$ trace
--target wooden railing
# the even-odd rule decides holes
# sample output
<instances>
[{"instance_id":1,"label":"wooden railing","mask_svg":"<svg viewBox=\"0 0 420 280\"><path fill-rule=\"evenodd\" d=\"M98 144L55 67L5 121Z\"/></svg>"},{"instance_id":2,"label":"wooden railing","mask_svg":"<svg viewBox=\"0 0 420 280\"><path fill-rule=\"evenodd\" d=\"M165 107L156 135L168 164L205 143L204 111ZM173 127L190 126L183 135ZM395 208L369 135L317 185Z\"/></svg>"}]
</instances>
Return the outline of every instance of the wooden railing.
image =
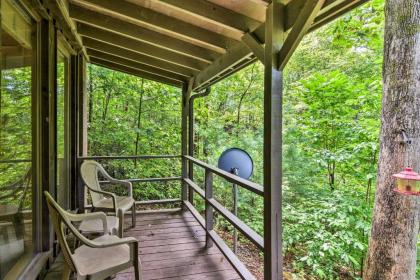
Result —
<instances>
[{"instance_id":1,"label":"wooden railing","mask_svg":"<svg viewBox=\"0 0 420 280\"><path fill-rule=\"evenodd\" d=\"M204 200L205 204L205 218L202 217L198 211L190 201L184 200L183 203L190 211L199 222L206 232L206 245L209 247L215 244L222 252L235 269L243 279L256 279L216 232L213 227L214 223L214 210L219 213L248 239L257 246L260 250L264 250L264 238L252 229L216 200L213 195L213 176L216 175L232 183L242 187L258 195L263 196L264 192L262 186L212 166L190 156L183 156L191 164L199 166L204 169L205 173L204 180L204 189L200 188L195 182L188 178L183 178L183 182L186 184Z\"/></svg>"},{"instance_id":2,"label":"wooden railing","mask_svg":"<svg viewBox=\"0 0 420 280\"><path fill-rule=\"evenodd\" d=\"M0 164L4 164L17 163L28 163L33 161L30 159L12 159L10 160L0 160Z\"/></svg>"},{"instance_id":3,"label":"wooden railing","mask_svg":"<svg viewBox=\"0 0 420 280\"><path fill-rule=\"evenodd\" d=\"M78 170L80 170L80 165L86 160L106 161L111 160L142 160L165 159L181 159L181 156L177 155L143 155L139 156L90 156L78 157ZM177 176L171 176L167 177L147 178L132 178L126 179L133 183L163 182L174 181L181 181L183 177ZM160 205L167 204L180 203L183 201L180 199L161 199L157 200L136 201L136 205ZM83 184L79 175L79 182L81 189ZM110 183L107 181L99 181L102 183Z\"/></svg>"},{"instance_id":4,"label":"wooden railing","mask_svg":"<svg viewBox=\"0 0 420 280\"><path fill-rule=\"evenodd\" d=\"M206 246L210 248L214 244L218 247L241 277L247 280L254 280L255 278L252 274L214 229L214 212L216 211L249 240L260 250L264 250L264 242L263 237L256 232L215 199L213 193L213 181L214 175L218 176L231 183L241 187L260 196L264 196L264 191L262 186L253 182L244 179L194 158L190 156L166 155L145 155L141 156L100 156L78 157L79 168L84 160L135 160L158 159L182 159L192 165L198 166L204 169L204 189L200 188L194 181L187 177L136 178L128 179L130 181L135 183L154 182L179 181L188 186L190 190L198 194L204 200L205 206L205 211L204 218L190 201L179 199L167 199L143 201L135 201L140 205L165 204L178 203L182 202L185 208L189 210L206 232ZM101 182L106 184L106 181Z\"/></svg>"}]
</instances>

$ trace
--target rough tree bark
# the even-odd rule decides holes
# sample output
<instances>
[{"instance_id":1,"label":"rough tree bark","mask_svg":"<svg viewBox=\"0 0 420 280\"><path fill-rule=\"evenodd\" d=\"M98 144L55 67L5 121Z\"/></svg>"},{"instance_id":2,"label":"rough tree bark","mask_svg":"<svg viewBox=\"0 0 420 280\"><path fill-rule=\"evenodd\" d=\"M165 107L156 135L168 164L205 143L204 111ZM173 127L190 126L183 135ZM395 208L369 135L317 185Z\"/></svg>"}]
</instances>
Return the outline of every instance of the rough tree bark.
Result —
<instances>
[{"instance_id":1,"label":"rough tree bark","mask_svg":"<svg viewBox=\"0 0 420 280\"><path fill-rule=\"evenodd\" d=\"M395 181L391 174L401 171L408 162L417 172L420 167L420 0L387 0L385 6L385 42L383 72L383 80L382 123L378 172L378 180L371 234L363 279L369 280L384 280L388 279L405 280L415 279L416 259L416 246L419 229L420 198L411 196L404 196L393 192ZM412 145L405 145L398 142L402 129L413 139Z\"/></svg>"}]
</instances>

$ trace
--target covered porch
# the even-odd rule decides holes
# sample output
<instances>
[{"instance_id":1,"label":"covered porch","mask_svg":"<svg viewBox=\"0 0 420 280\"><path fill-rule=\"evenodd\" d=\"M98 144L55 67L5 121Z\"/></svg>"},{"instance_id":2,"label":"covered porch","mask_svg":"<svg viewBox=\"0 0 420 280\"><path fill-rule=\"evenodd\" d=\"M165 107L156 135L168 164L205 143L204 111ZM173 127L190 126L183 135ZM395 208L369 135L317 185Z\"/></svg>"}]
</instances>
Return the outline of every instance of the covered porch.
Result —
<instances>
[{"instance_id":1,"label":"covered porch","mask_svg":"<svg viewBox=\"0 0 420 280\"><path fill-rule=\"evenodd\" d=\"M242 279L217 247L207 248L205 242L205 232L202 227L191 213L177 209L161 212L147 213L143 213L137 217L137 224L135 228L131 228L125 231L125 236L134 237L140 241L139 248L140 257L143 267L143 276L145 280L152 279ZM45 277L46 280L60 279L62 273L63 259L59 257ZM116 274L115 279L134 279L133 268Z\"/></svg>"},{"instance_id":2,"label":"covered porch","mask_svg":"<svg viewBox=\"0 0 420 280\"><path fill-rule=\"evenodd\" d=\"M63 208L84 212L90 209L89 200L85 192L85 184L80 175L80 165L87 160L105 162L111 160L135 161L162 159L178 161L180 167L176 175L146 178L124 178L135 184L172 181L179 183L179 197L137 202L137 225L133 228L128 228L124 235L138 239L144 279L255 279L255 277L214 228L215 213L226 220L264 254L264 279L283 279L282 242L282 71L304 35L316 29L365 2L361 0L265 1L267 0L213 1L129 0L125 1L99 0L61 0L57 1L1 0L2 15L8 13L15 16L21 26L11 27L2 19L2 35L12 35L15 50L23 51L18 64L8 63L1 71L25 66L31 69L31 152L29 161L31 168L31 190L29 211L30 237L25 237L25 241L30 243L29 256L20 265L5 272L8 277L57 279L61 273L58 243L53 233L43 192L50 192ZM181 112L179 119L181 126L181 149L178 154L170 155L111 156L107 155L88 156L86 75L87 63L93 64L180 88ZM194 157L194 100L206 97L212 85L258 60L264 65L264 187L208 164ZM264 200L263 224L264 232L263 237L214 198L214 181L216 177L238 186ZM131 270L117 274L116 279L134 279ZM197 168L201 169L205 177L199 179L193 171ZM204 205L204 211L197 210L197 199Z\"/></svg>"}]
</instances>

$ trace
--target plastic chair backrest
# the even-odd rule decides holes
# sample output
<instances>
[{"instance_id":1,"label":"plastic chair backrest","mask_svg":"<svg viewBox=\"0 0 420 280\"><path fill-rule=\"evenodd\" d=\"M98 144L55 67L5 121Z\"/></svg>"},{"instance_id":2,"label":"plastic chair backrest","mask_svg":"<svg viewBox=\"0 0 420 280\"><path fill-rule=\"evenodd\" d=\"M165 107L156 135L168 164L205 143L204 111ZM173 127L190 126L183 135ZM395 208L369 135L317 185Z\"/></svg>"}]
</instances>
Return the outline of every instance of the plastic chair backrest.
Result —
<instances>
[{"instance_id":1,"label":"plastic chair backrest","mask_svg":"<svg viewBox=\"0 0 420 280\"><path fill-rule=\"evenodd\" d=\"M84 161L81 166L81 175L84 182L88 187L92 189L101 191L100 182L99 184L98 174L101 173L105 178L109 178L110 176L98 162L90 160L86 161ZM89 190L89 193L91 197L92 201L94 205L99 201L103 199L104 197L102 194L96 193Z\"/></svg>"},{"instance_id":2,"label":"plastic chair backrest","mask_svg":"<svg viewBox=\"0 0 420 280\"><path fill-rule=\"evenodd\" d=\"M44 192L46 198L49 211L49 215L59 242L61 248L63 253L64 259L67 264L72 271L77 272L77 269L67 242L65 232L65 226L70 229L73 233L77 230L66 217L64 209L59 206L48 192Z\"/></svg>"}]
</instances>

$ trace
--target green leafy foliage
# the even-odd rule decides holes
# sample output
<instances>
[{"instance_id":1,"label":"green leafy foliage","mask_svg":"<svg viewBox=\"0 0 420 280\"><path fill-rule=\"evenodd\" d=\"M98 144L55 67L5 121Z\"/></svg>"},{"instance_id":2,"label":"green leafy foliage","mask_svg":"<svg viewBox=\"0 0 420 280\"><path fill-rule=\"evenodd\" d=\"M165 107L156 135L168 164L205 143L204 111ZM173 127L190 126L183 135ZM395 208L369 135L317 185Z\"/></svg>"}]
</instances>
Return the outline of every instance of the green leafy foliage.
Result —
<instances>
[{"instance_id":1,"label":"green leafy foliage","mask_svg":"<svg viewBox=\"0 0 420 280\"><path fill-rule=\"evenodd\" d=\"M88 128L89 155L109 156L114 155L124 156L131 155L148 155L169 154L176 155L180 154L180 114L181 106L180 94L178 89L93 65L89 65L88 70L89 107ZM179 176L180 160L176 159L151 159L149 160L108 160L101 162L113 177L120 178L149 178ZM178 198L180 193L179 183L169 182L164 184L148 183L135 184L134 195L137 200L146 199Z\"/></svg>"},{"instance_id":2,"label":"green leafy foliage","mask_svg":"<svg viewBox=\"0 0 420 280\"><path fill-rule=\"evenodd\" d=\"M360 279L363 266L363 258L366 252L375 182L380 121L383 11L383 0L374 0L338 20L306 36L287 66L284 77L283 134L283 249L288 270L307 279ZM180 152L180 124L181 94L179 90L90 65L89 153L93 155L161 154ZM263 65L257 62L213 86L210 96L197 99L194 107L195 157L215 165L220 154L227 148L236 147L244 149L250 153L255 165L252 181L263 184ZM180 171L180 162L154 160L134 162L121 161L103 162L115 177L139 178L177 175ZM258 233L263 234L263 199L246 190L239 189L239 217ZM138 199L155 199L179 196L179 185L142 184L135 187L135 194ZM228 209L232 209L232 190L230 184L216 176L214 183L214 197ZM216 224L219 231L231 232L232 226L219 216ZM200 167L194 167L194 180L203 187L204 172ZM196 196L196 206L201 212L204 208L202 201Z\"/></svg>"},{"instance_id":3,"label":"green leafy foliage","mask_svg":"<svg viewBox=\"0 0 420 280\"><path fill-rule=\"evenodd\" d=\"M376 180L381 106L381 82L383 41L383 0L373 0L313 33L307 34L285 69L284 79L283 130L283 170L277 170L283 174L283 250L287 270L304 279L360 279L367 245ZM89 155L134 155L181 154L181 93L178 89L88 64L88 94L89 100L88 131ZM252 181L263 184L263 65L257 62L213 86L210 96L196 100L194 125L195 157L214 165L222 152L229 147L239 147L250 153L254 162ZM24 68L2 72L0 155L2 159L30 158L30 71ZM102 162L111 175L118 178L143 178L180 176L180 159L151 159L147 160L107 160ZM263 235L263 199L246 190L239 189L239 218L256 231ZM137 200L180 198L180 183L135 183L134 195ZM214 197L228 209L232 208L232 185L217 177L214 180ZM9 175L0 177L0 185L12 182L24 173L25 166L2 166L1 173ZM225 220L217 216L217 230L230 232L233 227ZM203 185L204 171L197 166L194 171L194 179L199 185ZM196 196L196 206L201 212L204 208L202 201ZM240 242L247 242L241 237Z\"/></svg>"}]
</instances>

